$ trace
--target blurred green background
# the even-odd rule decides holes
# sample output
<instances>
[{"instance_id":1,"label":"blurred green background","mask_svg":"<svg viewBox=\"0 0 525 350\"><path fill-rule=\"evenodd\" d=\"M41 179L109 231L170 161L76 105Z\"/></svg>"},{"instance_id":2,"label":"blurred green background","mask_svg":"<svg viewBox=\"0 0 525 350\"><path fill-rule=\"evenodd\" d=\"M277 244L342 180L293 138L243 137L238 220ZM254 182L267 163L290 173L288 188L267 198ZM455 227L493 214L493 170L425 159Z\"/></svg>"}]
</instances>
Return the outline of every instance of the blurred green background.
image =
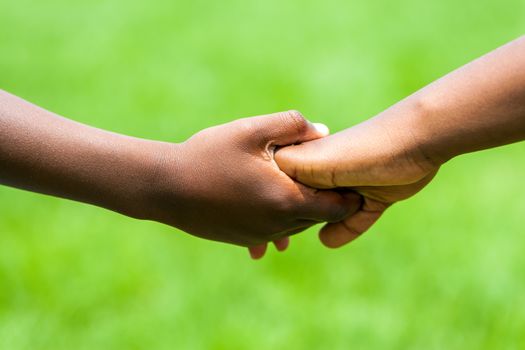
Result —
<instances>
[{"instance_id":1,"label":"blurred green background","mask_svg":"<svg viewBox=\"0 0 525 350\"><path fill-rule=\"evenodd\" d=\"M314 229L295 237L288 252L281 254L272 250L264 260L254 263L241 248L200 240L160 224L132 220L99 208L0 187L0 349L488 349L525 349L525 187L525 143L460 157L447 164L430 186L416 197L393 207L373 229L352 245L333 251L320 246ZM0 87L53 111L91 125L140 137L180 142L202 128L242 117L295 108L312 120L326 122L334 132L366 119L412 92L466 62L524 33L525 7L523 0L481 1L419 1L295 0L153 1L107 0L75 1L53 0L43 1L9 0L0 2Z\"/></svg>"}]
</instances>

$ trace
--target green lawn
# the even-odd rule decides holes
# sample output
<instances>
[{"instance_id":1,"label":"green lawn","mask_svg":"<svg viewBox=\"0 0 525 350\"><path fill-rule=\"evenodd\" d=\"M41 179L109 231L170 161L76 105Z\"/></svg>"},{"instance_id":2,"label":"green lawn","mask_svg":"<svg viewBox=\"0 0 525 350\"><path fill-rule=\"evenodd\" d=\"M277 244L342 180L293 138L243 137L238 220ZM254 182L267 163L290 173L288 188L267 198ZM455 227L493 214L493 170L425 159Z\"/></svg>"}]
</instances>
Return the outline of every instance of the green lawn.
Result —
<instances>
[{"instance_id":1,"label":"green lawn","mask_svg":"<svg viewBox=\"0 0 525 350\"><path fill-rule=\"evenodd\" d=\"M525 349L525 186L525 143L457 158L445 166L430 186L416 197L393 207L371 231L353 244L338 250L327 250L319 244L314 229L295 237L288 253L271 252L263 261L252 262L244 249L197 239L160 224L132 220L102 209L0 187L0 349L227 349L448 349ZM312 120L326 122L334 132L362 121L451 70L525 32L525 3L520 0L413 1L303 0L147 1L113 0L69 1L1 1L0 6L0 87L58 113L95 126L137 136L177 142L206 127L238 118L294 108Z\"/></svg>"}]
</instances>

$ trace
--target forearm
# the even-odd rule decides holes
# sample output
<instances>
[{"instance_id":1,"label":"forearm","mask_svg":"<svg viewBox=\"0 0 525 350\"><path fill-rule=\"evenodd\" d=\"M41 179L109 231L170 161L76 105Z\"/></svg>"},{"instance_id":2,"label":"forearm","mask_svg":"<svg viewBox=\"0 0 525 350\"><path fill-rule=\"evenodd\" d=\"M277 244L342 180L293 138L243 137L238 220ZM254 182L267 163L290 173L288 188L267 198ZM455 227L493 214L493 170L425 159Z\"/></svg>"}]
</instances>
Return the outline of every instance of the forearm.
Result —
<instances>
[{"instance_id":1,"label":"forearm","mask_svg":"<svg viewBox=\"0 0 525 350\"><path fill-rule=\"evenodd\" d=\"M424 88L400 103L401 109L415 111L409 124L416 141L427 157L440 164L455 156L465 153L507 144L525 139L525 37L521 37L449 74Z\"/></svg>"},{"instance_id":2,"label":"forearm","mask_svg":"<svg viewBox=\"0 0 525 350\"><path fill-rule=\"evenodd\" d=\"M0 183L20 188L93 204L134 216L133 202L140 198L140 194L148 184L156 160L152 149L154 142L129 137L108 132L91 127L60 117L0 90Z\"/></svg>"}]
</instances>

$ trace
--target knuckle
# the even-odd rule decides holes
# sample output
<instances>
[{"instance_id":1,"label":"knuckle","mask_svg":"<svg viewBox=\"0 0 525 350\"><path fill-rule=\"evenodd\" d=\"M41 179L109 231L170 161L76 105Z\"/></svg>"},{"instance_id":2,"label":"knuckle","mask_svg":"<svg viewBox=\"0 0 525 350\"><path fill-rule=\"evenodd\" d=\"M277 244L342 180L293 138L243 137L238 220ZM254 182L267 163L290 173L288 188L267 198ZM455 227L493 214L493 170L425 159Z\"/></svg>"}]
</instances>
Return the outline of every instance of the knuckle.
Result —
<instances>
[{"instance_id":1,"label":"knuckle","mask_svg":"<svg viewBox=\"0 0 525 350\"><path fill-rule=\"evenodd\" d=\"M257 133L257 126L253 119L242 119L237 121L236 126L236 130L238 134L245 135L252 135Z\"/></svg>"},{"instance_id":2,"label":"knuckle","mask_svg":"<svg viewBox=\"0 0 525 350\"><path fill-rule=\"evenodd\" d=\"M300 112L296 110L289 110L291 111L284 112L282 113L282 117L286 125L291 125L296 129L299 134L301 134L307 131L308 127L308 122Z\"/></svg>"}]
</instances>

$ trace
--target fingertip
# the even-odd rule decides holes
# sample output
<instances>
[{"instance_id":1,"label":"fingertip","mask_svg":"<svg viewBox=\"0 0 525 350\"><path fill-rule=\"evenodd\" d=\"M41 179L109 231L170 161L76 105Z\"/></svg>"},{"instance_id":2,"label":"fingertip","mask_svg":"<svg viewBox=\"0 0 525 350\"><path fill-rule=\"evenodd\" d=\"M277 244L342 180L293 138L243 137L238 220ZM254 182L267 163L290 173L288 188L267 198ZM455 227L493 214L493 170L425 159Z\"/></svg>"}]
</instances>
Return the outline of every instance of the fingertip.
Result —
<instances>
[{"instance_id":1,"label":"fingertip","mask_svg":"<svg viewBox=\"0 0 525 350\"><path fill-rule=\"evenodd\" d=\"M285 251L288 247L290 242L289 237L284 237L286 238L283 238L276 240L273 242L276 248L279 252Z\"/></svg>"},{"instance_id":2,"label":"fingertip","mask_svg":"<svg viewBox=\"0 0 525 350\"><path fill-rule=\"evenodd\" d=\"M258 260L262 258L264 256L267 249L267 244L265 243L260 245L248 248L250 255L250 257L254 260Z\"/></svg>"},{"instance_id":3,"label":"fingertip","mask_svg":"<svg viewBox=\"0 0 525 350\"><path fill-rule=\"evenodd\" d=\"M352 241L360 235L356 234L350 232L344 227L342 223L329 223L322 228L319 233L319 238L323 245L329 248L338 248Z\"/></svg>"}]
</instances>

